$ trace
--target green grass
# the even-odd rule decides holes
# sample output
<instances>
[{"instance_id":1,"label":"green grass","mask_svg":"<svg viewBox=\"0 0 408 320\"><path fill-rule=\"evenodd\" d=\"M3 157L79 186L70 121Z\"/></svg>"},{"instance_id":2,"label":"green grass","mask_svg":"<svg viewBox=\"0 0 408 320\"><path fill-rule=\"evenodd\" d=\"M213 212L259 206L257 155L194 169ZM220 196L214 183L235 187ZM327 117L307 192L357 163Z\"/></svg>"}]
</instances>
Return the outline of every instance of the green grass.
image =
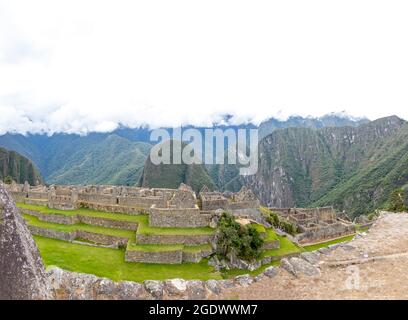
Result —
<instances>
[{"instance_id":1,"label":"green grass","mask_svg":"<svg viewBox=\"0 0 408 320\"><path fill-rule=\"evenodd\" d=\"M332 240L316 244L312 245L304 246L303 248L307 251L314 251L319 249L323 247L326 247L333 244L345 242L352 240L354 237L354 235L349 235L351 236L347 236Z\"/></svg>"},{"instance_id":2,"label":"green grass","mask_svg":"<svg viewBox=\"0 0 408 320\"><path fill-rule=\"evenodd\" d=\"M116 249L92 247L68 242L36 236L34 237L46 266L54 265L66 270L92 274L102 277L106 277L115 281L124 280L141 282L148 279L157 280L162 280L171 278L198 279L206 280L211 279L221 279L221 274L208 265L208 260L204 259L199 263L188 263L176 265L164 264L149 264L125 262L125 251Z\"/></svg>"},{"instance_id":3,"label":"green grass","mask_svg":"<svg viewBox=\"0 0 408 320\"><path fill-rule=\"evenodd\" d=\"M352 236L347 236L332 240L315 244L313 244L309 246L304 246L303 248L307 251L314 251L324 247L330 246L329 245L338 243L345 242L352 240L354 237L354 235L350 235Z\"/></svg>"},{"instance_id":4,"label":"green grass","mask_svg":"<svg viewBox=\"0 0 408 320\"><path fill-rule=\"evenodd\" d=\"M264 238L265 242L277 240L279 240L279 238L275 231L271 228L267 229L266 230L266 237Z\"/></svg>"},{"instance_id":5,"label":"green grass","mask_svg":"<svg viewBox=\"0 0 408 320\"><path fill-rule=\"evenodd\" d=\"M189 246L184 246L184 247L183 251L185 252L192 253L196 253L203 250L212 250L212 248L210 244L203 244L199 245Z\"/></svg>"},{"instance_id":6,"label":"green grass","mask_svg":"<svg viewBox=\"0 0 408 320\"><path fill-rule=\"evenodd\" d=\"M250 224L256 229L259 233L264 234L267 232L265 227L262 225L255 223Z\"/></svg>"},{"instance_id":7,"label":"green grass","mask_svg":"<svg viewBox=\"0 0 408 320\"><path fill-rule=\"evenodd\" d=\"M37 217L25 214L23 216L26 221L30 225L46 229L51 229L63 232L72 232L78 230L96 233L101 234L128 238L130 239L135 237L135 231L126 230L109 228L90 225L85 224L81 223L70 225L59 224L41 221Z\"/></svg>"},{"instance_id":8,"label":"green grass","mask_svg":"<svg viewBox=\"0 0 408 320\"><path fill-rule=\"evenodd\" d=\"M303 249L292 242L286 237L276 235L276 236L280 242L280 248L276 249L265 250L262 256L264 257L273 256L280 257L285 256L291 254L299 253L305 250L303 250Z\"/></svg>"}]
</instances>

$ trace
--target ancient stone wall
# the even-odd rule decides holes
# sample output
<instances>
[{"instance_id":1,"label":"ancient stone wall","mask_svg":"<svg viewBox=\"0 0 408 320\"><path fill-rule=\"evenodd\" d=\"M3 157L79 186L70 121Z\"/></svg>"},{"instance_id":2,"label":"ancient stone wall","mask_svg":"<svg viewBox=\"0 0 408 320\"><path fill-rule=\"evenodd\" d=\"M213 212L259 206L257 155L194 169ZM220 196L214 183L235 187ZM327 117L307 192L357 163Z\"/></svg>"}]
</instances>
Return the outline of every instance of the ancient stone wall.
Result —
<instances>
[{"instance_id":1,"label":"ancient stone wall","mask_svg":"<svg viewBox=\"0 0 408 320\"><path fill-rule=\"evenodd\" d=\"M76 238L76 232L67 232L59 231L52 229L47 229L30 225L28 227L32 235L35 235L49 238L61 240L71 242Z\"/></svg>"},{"instance_id":2,"label":"ancient stone wall","mask_svg":"<svg viewBox=\"0 0 408 320\"><path fill-rule=\"evenodd\" d=\"M75 215L68 216L68 215L59 214L55 214L49 213L45 214L37 211L23 208L19 209L21 213L31 215L36 217L41 221L60 224L68 225L72 225L78 223L79 221L77 216Z\"/></svg>"},{"instance_id":3,"label":"ancient stone wall","mask_svg":"<svg viewBox=\"0 0 408 320\"><path fill-rule=\"evenodd\" d=\"M29 191L28 194L28 198L35 199L41 199L49 201L48 200L48 192L41 192Z\"/></svg>"},{"instance_id":4,"label":"ancient stone wall","mask_svg":"<svg viewBox=\"0 0 408 320\"><path fill-rule=\"evenodd\" d=\"M306 243L326 240L353 234L355 233L355 226L351 224L334 223L326 226L320 226L307 229L303 233L296 235L297 241L302 244Z\"/></svg>"},{"instance_id":5,"label":"ancient stone wall","mask_svg":"<svg viewBox=\"0 0 408 320\"><path fill-rule=\"evenodd\" d=\"M192 228L209 226L211 219L211 215L207 214L201 214L197 206L196 208L187 208L183 209L171 208L151 208L149 216L149 225L153 227L169 227Z\"/></svg>"},{"instance_id":6,"label":"ancient stone wall","mask_svg":"<svg viewBox=\"0 0 408 320\"><path fill-rule=\"evenodd\" d=\"M126 246L129 239L128 238L108 235L101 234L79 230L68 232L58 231L53 229L49 229L33 226L28 226L29 229L32 235L35 235L55 239L70 242L72 242L77 239L81 239L98 244L109 246L113 246L117 248Z\"/></svg>"},{"instance_id":7,"label":"ancient stone wall","mask_svg":"<svg viewBox=\"0 0 408 320\"><path fill-rule=\"evenodd\" d=\"M215 237L215 234L206 235L202 235L198 234L194 235L163 235L141 234L136 234L136 240L138 244L176 244L193 245L197 245L209 243L213 241Z\"/></svg>"},{"instance_id":8,"label":"ancient stone wall","mask_svg":"<svg viewBox=\"0 0 408 320\"><path fill-rule=\"evenodd\" d=\"M135 222L123 221L115 220L107 218L94 217L79 215L77 215L78 221L82 223L91 225L96 226L119 229L129 230L136 231L138 226L139 225Z\"/></svg>"},{"instance_id":9,"label":"ancient stone wall","mask_svg":"<svg viewBox=\"0 0 408 320\"><path fill-rule=\"evenodd\" d=\"M77 230L75 238L78 239L83 239L94 243L99 244L110 246L120 247L124 247L128 244L129 239L125 237L122 237L107 235L79 230Z\"/></svg>"},{"instance_id":10,"label":"ancient stone wall","mask_svg":"<svg viewBox=\"0 0 408 320\"><path fill-rule=\"evenodd\" d=\"M25 214L35 216L41 221L60 224L71 225L79 223L89 224L90 225L103 227L136 231L138 224L135 222L115 220L113 219L97 217L93 217L77 214L79 215L70 215L56 214L48 213L46 214L33 210L21 208L20 211Z\"/></svg>"},{"instance_id":11,"label":"ancient stone wall","mask_svg":"<svg viewBox=\"0 0 408 320\"><path fill-rule=\"evenodd\" d=\"M44 199L38 199L26 198L24 201L25 204L32 205L47 206L48 204L48 200Z\"/></svg>"},{"instance_id":12,"label":"ancient stone wall","mask_svg":"<svg viewBox=\"0 0 408 320\"><path fill-rule=\"evenodd\" d=\"M166 251L159 251L155 252L138 250L127 250L125 256L125 260L128 262L154 263L159 264L180 264L184 261L182 260L183 256L183 251L181 248L180 250Z\"/></svg>"},{"instance_id":13,"label":"ancient stone wall","mask_svg":"<svg viewBox=\"0 0 408 320\"><path fill-rule=\"evenodd\" d=\"M10 191L9 193L12 197L15 202L24 202L24 201L27 197L27 193L21 192L16 192Z\"/></svg>"},{"instance_id":14,"label":"ancient stone wall","mask_svg":"<svg viewBox=\"0 0 408 320\"><path fill-rule=\"evenodd\" d=\"M145 214L149 213L149 209L142 208L138 207L133 207L114 205L110 205L93 202L80 202L80 206L93 210L100 211L115 213L120 213L132 215Z\"/></svg>"}]
</instances>

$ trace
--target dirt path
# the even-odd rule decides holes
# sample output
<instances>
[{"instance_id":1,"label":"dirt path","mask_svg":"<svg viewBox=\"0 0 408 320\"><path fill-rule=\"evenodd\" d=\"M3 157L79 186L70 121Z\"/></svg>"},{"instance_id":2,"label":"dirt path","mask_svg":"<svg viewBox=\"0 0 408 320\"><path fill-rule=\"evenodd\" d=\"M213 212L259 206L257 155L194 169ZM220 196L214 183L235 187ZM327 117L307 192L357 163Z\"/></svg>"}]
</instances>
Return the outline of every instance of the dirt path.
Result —
<instances>
[{"instance_id":1,"label":"dirt path","mask_svg":"<svg viewBox=\"0 0 408 320\"><path fill-rule=\"evenodd\" d=\"M266 278L247 287L234 288L225 291L221 298L226 299L355 299L408 299L408 214L383 213L367 234L333 250L326 254L322 254L320 263L321 277L309 277L302 275L297 278L279 267L279 274L272 278Z\"/></svg>"}]
</instances>

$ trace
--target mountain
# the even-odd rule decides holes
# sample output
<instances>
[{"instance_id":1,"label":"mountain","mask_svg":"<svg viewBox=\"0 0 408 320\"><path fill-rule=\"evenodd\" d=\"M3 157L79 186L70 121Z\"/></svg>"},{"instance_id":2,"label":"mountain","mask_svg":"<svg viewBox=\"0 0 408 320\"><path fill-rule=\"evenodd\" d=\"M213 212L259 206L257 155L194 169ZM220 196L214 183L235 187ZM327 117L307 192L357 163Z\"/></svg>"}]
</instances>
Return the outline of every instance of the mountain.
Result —
<instances>
[{"instance_id":1,"label":"mountain","mask_svg":"<svg viewBox=\"0 0 408 320\"><path fill-rule=\"evenodd\" d=\"M135 185L138 180L151 145L143 142L136 142L115 134L94 133L84 136L69 134L56 134L51 136L43 135L19 135L7 134L0 137L0 145L5 146L18 152L31 159L39 168L47 183L64 184L108 184Z\"/></svg>"},{"instance_id":2,"label":"mountain","mask_svg":"<svg viewBox=\"0 0 408 320\"><path fill-rule=\"evenodd\" d=\"M75 134L69 134L57 133L50 136L43 134L31 134L25 135L8 133L0 136L0 146L9 150L13 150L30 159L38 168L47 183L70 184L82 184L86 183L131 185L137 183L150 148L150 135L153 130L148 127L129 128L122 126L110 133L93 133L83 136ZM230 165L215 165L205 167L211 175L214 185L221 190L239 190L242 185L236 166ZM329 115L324 117L326 121L309 118L294 117L285 122L278 122L274 121L275 127L284 127L297 125L306 126L304 123L315 122L314 126L320 126L338 124L343 121L354 124L352 119L344 115ZM184 126L181 130L197 129L204 135L205 129L220 129L224 130L231 129L235 132L240 129L254 129L258 127L250 123L244 124L230 124L232 116L226 115L220 123L216 123L213 127ZM259 129L264 130L266 124L264 122ZM172 134L173 129L167 128L169 133Z\"/></svg>"},{"instance_id":3,"label":"mountain","mask_svg":"<svg viewBox=\"0 0 408 320\"><path fill-rule=\"evenodd\" d=\"M396 187L405 185L408 181L408 141L407 136L408 124L398 117L392 116L374 121L355 127L350 126L342 127L325 127L320 129L300 128L288 128L275 131L259 142L259 168L256 175L246 177L244 183L253 189L263 203L269 206L281 207L334 205L338 210L343 210L352 215L356 215L368 212L380 205L384 204L391 190Z\"/></svg>"},{"instance_id":4,"label":"mountain","mask_svg":"<svg viewBox=\"0 0 408 320\"><path fill-rule=\"evenodd\" d=\"M259 126L258 136L260 141L267 136L276 130L291 128L304 128L319 129L327 127L342 127L347 126L356 127L362 124L369 123L369 120L365 118L358 118L352 117L343 112L341 113L331 113L318 118L309 117L293 116L290 117L286 120L279 120L275 118L271 118L263 122ZM218 189L236 192L246 183L239 174L238 166L227 164L226 160L223 165L211 165L207 166L210 175L213 179Z\"/></svg>"},{"instance_id":5,"label":"mountain","mask_svg":"<svg viewBox=\"0 0 408 320\"><path fill-rule=\"evenodd\" d=\"M365 118L358 118L352 117L343 112L341 113L332 113L319 117L315 118L311 117L291 116L286 120L279 120L275 118L271 118L263 122L259 126L259 138L260 140L270 134L277 129L281 129L293 127L302 128L310 128L317 129L325 127L333 127L354 126L358 126L365 123L369 123L369 120Z\"/></svg>"},{"instance_id":6,"label":"mountain","mask_svg":"<svg viewBox=\"0 0 408 320\"><path fill-rule=\"evenodd\" d=\"M82 144L83 141L79 141L78 148L73 152L67 154L62 166L59 167L49 175L47 180L49 183L62 184L102 184L125 185L135 185L139 178L151 146L142 142L133 142L113 134L91 144Z\"/></svg>"},{"instance_id":7,"label":"mountain","mask_svg":"<svg viewBox=\"0 0 408 320\"><path fill-rule=\"evenodd\" d=\"M152 162L150 157L147 157L138 185L142 187L173 188L178 188L181 183L184 183L191 186L195 192L199 192L204 185L205 185L211 189L215 189L214 183L203 164L173 164L173 153L170 153L170 164L159 164L157 165ZM180 142L173 140L167 140L160 145L162 146L166 146L173 150L174 143L180 148Z\"/></svg>"},{"instance_id":8,"label":"mountain","mask_svg":"<svg viewBox=\"0 0 408 320\"><path fill-rule=\"evenodd\" d=\"M27 181L32 185L37 185L43 182L42 178L34 164L28 159L13 151L9 151L3 148L0 148L0 180L4 180L5 177L10 177L18 183L23 183Z\"/></svg>"}]
</instances>

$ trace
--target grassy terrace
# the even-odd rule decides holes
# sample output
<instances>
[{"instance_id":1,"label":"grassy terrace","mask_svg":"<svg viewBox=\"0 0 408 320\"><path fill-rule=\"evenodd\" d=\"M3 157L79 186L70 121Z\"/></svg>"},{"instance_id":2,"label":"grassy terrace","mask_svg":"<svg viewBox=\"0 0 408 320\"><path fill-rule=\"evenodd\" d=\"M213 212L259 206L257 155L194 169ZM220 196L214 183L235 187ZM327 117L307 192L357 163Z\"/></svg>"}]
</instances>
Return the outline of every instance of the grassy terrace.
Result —
<instances>
[{"instance_id":1,"label":"grassy terrace","mask_svg":"<svg viewBox=\"0 0 408 320\"><path fill-rule=\"evenodd\" d=\"M354 235L349 235L351 236L347 236L324 242L319 243L311 245L306 246L302 247L307 251L314 251L319 249L323 247L326 247L330 245L340 243L349 241L353 239L354 237Z\"/></svg>"},{"instance_id":2,"label":"grassy terrace","mask_svg":"<svg viewBox=\"0 0 408 320\"><path fill-rule=\"evenodd\" d=\"M279 265L279 259L292 254L315 250L333 244L351 240L354 236L349 236L303 247L297 246L286 237L278 236L274 230L255 224L258 231L264 234L265 241L280 240L280 249L265 250L261 257L274 257L278 259L254 271L242 270L228 270L220 272L215 272L212 266L208 266L208 260L204 259L199 263L185 263L176 265L166 264L150 264L129 262L125 262L125 249L115 249L87 246L38 236L34 237L46 266L55 265L67 270L93 274L115 280L143 281L147 279L161 280L171 278L198 279L202 280L228 278L238 275L248 273L252 275L257 275L270 265ZM149 226L147 215L131 215L103 212L82 208L77 210L67 211L50 209L44 206L22 204L18 202L18 207L37 211L46 214L79 215L139 223L137 232L119 229L107 228L80 223L73 225L66 225L41 221L36 217L29 215L23 215L29 225L65 232L80 230L108 235L124 237L131 239L128 243L127 250L137 250L151 252L158 252L180 250L191 253L197 253L203 250L211 249L209 244L190 246L185 246L181 244L157 245L147 244L139 245L135 243L135 235L139 234L150 235L205 235L212 234L216 231L208 227L204 228L155 228Z\"/></svg>"},{"instance_id":3,"label":"grassy terrace","mask_svg":"<svg viewBox=\"0 0 408 320\"><path fill-rule=\"evenodd\" d=\"M303 248L298 246L292 242L286 237L280 236L276 234L273 230L270 230L271 233L269 237L276 237L276 239L280 241L280 248L276 249L265 250L262 256L263 257L267 257L271 256L280 257L292 254L303 252L304 250ZM272 234L273 232L274 236Z\"/></svg>"},{"instance_id":4,"label":"grassy terrace","mask_svg":"<svg viewBox=\"0 0 408 320\"><path fill-rule=\"evenodd\" d=\"M23 203L17 203L17 207L36 211L45 214L59 214L69 216L76 215L80 215L92 217L104 218L121 221L134 222L139 224L137 232L138 234L155 235L209 235L215 233L214 229L209 227L197 228L158 228L149 226L148 215L130 215L97 211L84 208L79 208L81 209L67 211L55 209L51 209L44 206L21 204ZM56 226L62 226L58 224L52 224ZM50 228L54 228L51 225Z\"/></svg>"},{"instance_id":5,"label":"grassy terrace","mask_svg":"<svg viewBox=\"0 0 408 320\"><path fill-rule=\"evenodd\" d=\"M120 221L135 222L137 223L144 219L142 218L148 216L142 215L130 215L117 213L113 213L97 211L85 208L82 208L74 210L65 210L51 209L45 206L33 205L26 204L20 203L16 203L17 207L20 208L27 209L39 212L45 214L58 214L67 216L80 215L92 217L106 218Z\"/></svg>"},{"instance_id":6,"label":"grassy terrace","mask_svg":"<svg viewBox=\"0 0 408 320\"><path fill-rule=\"evenodd\" d=\"M102 227L89 225L80 223L72 225L67 225L45 222L40 220L36 217L24 214L23 216L28 223L30 225L47 229L51 229L63 232L72 232L78 230L96 233L107 235L122 237L129 238L135 238L135 231L126 230L109 228Z\"/></svg>"},{"instance_id":7,"label":"grassy terrace","mask_svg":"<svg viewBox=\"0 0 408 320\"><path fill-rule=\"evenodd\" d=\"M106 248L91 247L37 236L34 236L46 266L55 265L66 270L94 274L101 277L106 277L115 281L124 280L141 282L147 279L160 280L171 278L198 279L206 280L211 279L221 279L221 273L215 272L205 259L199 263L186 263L177 265L165 264L150 264L127 262L125 260L125 251Z\"/></svg>"}]
</instances>

